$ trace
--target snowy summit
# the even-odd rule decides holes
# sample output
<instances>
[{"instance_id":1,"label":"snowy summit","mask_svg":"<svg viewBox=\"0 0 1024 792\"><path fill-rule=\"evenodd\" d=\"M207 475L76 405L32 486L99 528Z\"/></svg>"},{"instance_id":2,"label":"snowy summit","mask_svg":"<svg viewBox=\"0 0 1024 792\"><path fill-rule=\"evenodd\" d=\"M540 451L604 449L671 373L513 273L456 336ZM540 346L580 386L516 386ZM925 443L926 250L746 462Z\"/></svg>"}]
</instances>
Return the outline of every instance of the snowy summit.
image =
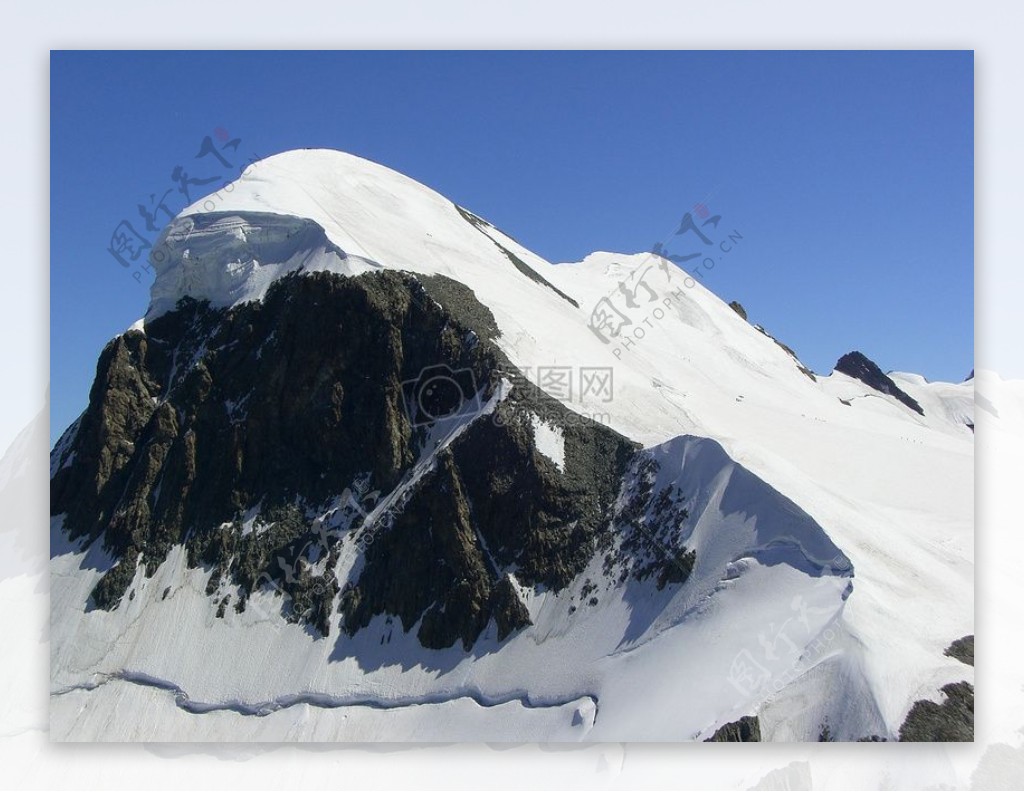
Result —
<instances>
[{"instance_id":1,"label":"snowy summit","mask_svg":"<svg viewBox=\"0 0 1024 792\"><path fill-rule=\"evenodd\" d=\"M915 702L951 700L973 685L973 668L945 649L973 632L973 383L930 383L912 373L883 373L860 352L826 375L808 371L795 353L669 261L653 254L596 252L577 263L550 264L478 215L394 170L345 153L316 149L286 152L256 163L238 181L186 208L165 230L151 257L156 276L146 317L104 349L88 408L56 445L51 458L53 647L51 727L54 739L463 740L858 740L938 733Z\"/></svg>"}]
</instances>

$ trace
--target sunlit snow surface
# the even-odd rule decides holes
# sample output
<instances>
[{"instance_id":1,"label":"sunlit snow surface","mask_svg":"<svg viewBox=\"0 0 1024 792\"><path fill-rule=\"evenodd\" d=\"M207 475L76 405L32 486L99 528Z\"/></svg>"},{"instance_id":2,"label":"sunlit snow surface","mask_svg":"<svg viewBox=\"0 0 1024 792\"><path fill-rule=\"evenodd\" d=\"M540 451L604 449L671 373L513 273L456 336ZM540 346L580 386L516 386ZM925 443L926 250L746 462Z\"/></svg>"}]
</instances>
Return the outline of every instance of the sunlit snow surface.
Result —
<instances>
[{"instance_id":1,"label":"sunlit snow surface","mask_svg":"<svg viewBox=\"0 0 1024 792\"><path fill-rule=\"evenodd\" d=\"M148 317L158 316L185 294L225 306L262 297L272 280L288 272L326 270L352 275L383 268L450 276L468 285L493 312L502 333L497 343L525 373L552 367L612 368L613 393L551 393L576 412L593 416L646 446L661 464L659 487L675 481L689 499L697 566L687 584L657 592L652 585L600 585L595 603L568 613L587 577L602 582L600 558L565 591L526 594L533 625L498 647L493 623L472 651L428 651L381 616L353 638L314 639L302 626L284 623L273 600L215 619L202 570L187 570L181 550L174 551L152 579L135 578L136 596L113 612L86 611L87 594L110 562L97 548L65 548L51 560L52 612L51 726L53 739L328 740L691 740L745 714L759 714L765 739L816 740L824 723L836 739L894 735L914 700L937 697L943 683L973 677L973 669L942 655L951 641L973 631L973 383L927 383L913 374L891 375L925 410L923 417L841 373L811 380L781 346L746 322L709 290L652 256L596 253L579 263L552 266L491 226L472 222L447 199L393 171L342 153L311 150L282 154L259 163L228 192L185 210L164 235ZM602 340L589 325L595 305L644 278L658 299L639 289L631 327L644 326L643 338ZM560 464L561 431L537 418L534 427L540 453ZM514 266L502 247L536 274L533 279Z\"/></svg>"}]
</instances>

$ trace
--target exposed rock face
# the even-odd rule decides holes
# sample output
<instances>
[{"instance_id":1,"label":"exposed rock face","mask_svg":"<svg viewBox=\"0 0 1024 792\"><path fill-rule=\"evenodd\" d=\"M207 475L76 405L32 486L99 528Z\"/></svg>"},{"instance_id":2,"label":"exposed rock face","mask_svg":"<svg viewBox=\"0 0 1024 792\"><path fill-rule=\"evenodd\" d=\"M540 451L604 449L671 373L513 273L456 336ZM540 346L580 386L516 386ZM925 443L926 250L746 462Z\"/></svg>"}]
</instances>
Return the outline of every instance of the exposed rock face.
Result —
<instances>
[{"instance_id":1,"label":"exposed rock face","mask_svg":"<svg viewBox=\"0 0 1024 792\"><path fill-rule=\"evenodd\" d=\"M674 486L654 494L655 483L660 465L650 454L637 454L629 470L629 485L623 492L624 496L615 514L616 534L622 538L617 548L603 547L608 550L604 562L604 573L611 575L613 568L619 567L620 582L630 576L643 581L654 574L658 591L671 583L683 584L690 577L696 561L696 552L679 545L677 538L689 516L682 493Z\"/></svg>"},{"instance_id":2,"label":"exposed rock face","mask_svg":"<svg viewBox=\"0 0 1024 792\"><path fill-rule=\"evenodd\" d=\"M731 301L728 306L733 309L742 319L747 320L747 313L742 304L737 301Z\"/></svg>"},{"instance_id":3,"label":"exposed rock face","mask_svg":"<svg viewBox=\"0 0 1024 792\"><path fill-rule=\"evenodd\" d=\"M925 415L919 403L898 387L874 362L858 351L853 351L841 357L835 366L835 370L861 381L877 391L892 396L906 406L921 415Z\"/></svg>"},{"instance_id":4,"label":"exposed rock face","mask_svg":"<svg viewBox=\"0 0 1024 792\"><path fill-rule=\"evenodd\" d=\"M968 635L953 642L944 652L945 655L959 660L967 665L974 666L974 635Z\"/></svg>"},{"instance_id":5,"label":"exposed rock face","mask_svg":"<svg viewBox=\"0 0 1024 792\"><path fill-rule=\"evenodd\" d=\"M969 742L974 740L974 688L969 682L958 682L943 686L942 690L947 698L940 704L925 700L918 701L914 704L900 730L899 741L942 742Z\"/></svg>"},{"instance_id":6,"label":"exposed rock face","mask_svg":"<svg viewBox=\"0 0 1024 792\"><path fill-rule=\"evenodd\" d=\"M150 575L177 543L187 546L189 564L211 570L207 590L222 617L228 606L244 611L249 593L268 583L282 593L282 613L327 635L332 614L341 609L343 630L352 634L379 615L395 616L428 647L472 646L493 618L500 641L531 622L518 587L562 589L578 575L597 551L611 545L614 504L637 446L605 427L582 421L527 382L492 342L498 333L493 317L468 288L445 278L380 272L350 278L324 273L286 277L273 284L263 301L220 310L187 299L171 312L109 342L100 359L88 409L54 451L56 472L51 481L51 514L64 514L68 535L101 540L119 560L92 592L95 606L112 609L128 591L139 562ZM563 471L536 449L530 416L540 411L560 425L566 451ZM452 375L428 396L418 392L422 371L439 369ZM658 575L659 588L686 578L663 560L642 573ZM339 581L334 571L343 552L361 559L349 578ZM435 447L445 420L466 425L442 447ZM384 520L373 506L398 493ZM412 476L425 459L429 469Z\"/></svg>"},{"instance_id":7,"label":"exposed rock face","mask_svg":"<svg viewBox=\"0 0 1024 792\"><path fill-rule=\"evenodd\" d=\"M705 740L705 742L761 742L761 735L759 721L756 716L745 716L738 720L725 724L716 731L713 736Z\"/></svg>"},{"instance_id":8,"label":"exposed rock face","mask_svg":"<svg viewBox=\"0 0 1024 792\"><path fill-rule=\"evenodd\" d=\"M52 513L68 512L65 527L72 536L105 534L106 545L120 556L130 549L145 550L146 559L161 559L169 545L184 540L188 528L225 523L264 498L267 505L289 503L296 492L315 503L343 490L361 471L383 486L392 485L412 457L411 432L401 404L402 364L447 355L481 365L437 311L423 310L395 275L350 280L320 275L286 279L272 289L264 304L247 304L231 311L215 311L186 299L179 309L112 341L101 355L89 404L73 440L74 464L57 471L51 486ZM425 332L402 334L403 320L421 322Z\"/></svg>"}]
</instances>

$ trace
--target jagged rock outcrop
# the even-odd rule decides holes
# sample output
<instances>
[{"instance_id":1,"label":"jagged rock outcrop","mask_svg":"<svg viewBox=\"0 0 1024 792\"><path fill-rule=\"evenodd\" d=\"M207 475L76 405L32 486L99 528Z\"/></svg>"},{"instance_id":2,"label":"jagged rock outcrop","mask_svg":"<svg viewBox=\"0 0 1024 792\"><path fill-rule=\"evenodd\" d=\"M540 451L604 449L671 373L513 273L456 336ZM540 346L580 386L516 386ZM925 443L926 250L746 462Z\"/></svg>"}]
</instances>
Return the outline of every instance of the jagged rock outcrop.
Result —
<instances>
[{"instance_id":1,"label":"jagged rock outcrop","mask_svg":"<svg viewBox=\"0 0 1024 792\"><path fill-rule=\"evenodd\" d=\"M757 742L761 741L760 725L757 716L745 716L736 721L728 723L719 728L711 737L704 742Z\"/></svg>"},{"instance_id":2,"label":"jagged rock outcrop","mask_svg":"<svg viewBox=\"0 0 1024 792\"><path fill-rule=\"evenodd\" d=\"M54 451L58 468L51 485L51 514L65 514L64 528L71 537L99 538L119 560L92 592L96 607L114 608L128 590L140 562L151 575L173 545L185 543L190 564L211 570L206 593L219 602L218 616L231 606L243 611L250 593L268 583L283 594L282 613L328 634L332 612L340 606L344 631L354 633L378 615L395 616L428 647L471 646L493 618L500 641L530 621L516 586L562 589L577 576L613 529L611 511L636 445L603 426L572 419L565 407L529 384L493 343L498 333L493 317L467 287L446 278L382 272L350 277L324 273L288 276L273 284L264 300L222 310L185 298L175 310L113 340L100 357L87 411ZM564 471L535 449L531 417L539 413L559 425L565 448ZM372 502L347 513L330 504L354 487L379 499L403 489L403 497L385 521L371 518ZM361 542L362 569L342 586L333 571L345 542ZM438 420L464 420L466 425L443 449L436 449ZM437 369L452 374L445 387L415 394L423 372ZM429 456L431 468L420 479L410 480L411 470ZM682 578L655 565L660 587ZM336 531L324 531L324 513L332 513ZM465 419L450 417L456 407L467 413Z\"/></svg>"},{"instance_id":3,"label":"jagged rock outcrop","mask_svg":"<svg viewBox=\"0 0 1024 792\"><path fill-rule=\"evenodd\" d=\"M954 641L943 653L947 656L952 657L970 666L974 666L974 635L968 635Z\"/></svg>"},{"instance_id":4,"label":"jagged rock outcrop","mask_svg":"<svg viewBox=\"0 0 1024 792\"><path fill-rule=\"evenodd\" d=\"M899 732L899 741L904 742L914 741L923 742L971 742L974 738L974 688L969 682L959 682L944 685L942 689L946 699L940 703L925 700L917 701L912 707Z\"/></svg>"},{"instance_id":5,"label":"jagged rock outcrop","mask_svg":"<svg viewBox=\"0 0 1024 792\"><path fill-rule=\"evenodd\" d=\"M921 415L925 414L919 403L898 387L874 362L858 351L853 351L842 356L835 366L835 370L859 380L880 393L890 395L906 406Z\"/></svg>"}]
</instances>

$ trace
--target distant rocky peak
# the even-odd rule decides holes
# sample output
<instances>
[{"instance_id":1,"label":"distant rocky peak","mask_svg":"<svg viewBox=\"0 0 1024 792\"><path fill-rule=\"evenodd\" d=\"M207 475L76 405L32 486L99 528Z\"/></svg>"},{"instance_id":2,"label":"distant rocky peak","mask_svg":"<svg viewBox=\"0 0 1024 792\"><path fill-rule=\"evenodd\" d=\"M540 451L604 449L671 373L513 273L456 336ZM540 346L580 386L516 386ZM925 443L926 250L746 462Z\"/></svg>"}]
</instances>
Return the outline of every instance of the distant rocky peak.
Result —
<instances>
[{"instance_id":1,"label":"distant rocky peak","mask_svg":"<svg viewBox=\"0 0 1024 792\"><path fill-rule=\"evenodd\" d=\"M852 351L842 356L835 365L835 370L858 380L881 393L892 396L912 410L923 416L924 412L919 403L896 385L894 381L883 372L875 363L862 353L858 351Z\"/></svg>"}]
</instances>

